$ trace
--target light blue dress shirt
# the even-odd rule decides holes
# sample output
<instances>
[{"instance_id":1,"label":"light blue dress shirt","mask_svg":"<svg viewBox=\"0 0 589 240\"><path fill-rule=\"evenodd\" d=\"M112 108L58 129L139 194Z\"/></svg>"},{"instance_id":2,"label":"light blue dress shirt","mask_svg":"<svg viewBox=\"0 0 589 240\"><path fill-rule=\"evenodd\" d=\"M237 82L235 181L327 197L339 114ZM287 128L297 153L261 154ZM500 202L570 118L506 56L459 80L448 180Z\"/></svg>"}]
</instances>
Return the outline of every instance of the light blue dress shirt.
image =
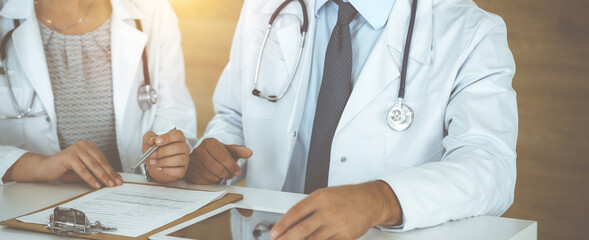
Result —
<instances>
[{"instance_id":1,"label":"light blue dress shirt","mask_svg":"<svg viewBox=\"0 0 589 240\"><path fill-rule=\"evenodd\" d=\"M299 131L294 148L292 157L287 174L285 183L282 190L290 192L303 193L305 182L306 166L312 131L317 101L322 79L326 51L332 31L337 22L338 12L338 6L335 2L326 0L317 0L315 8L316 27L315 32L313 55L309 86L302 119ZM352 40L353 61L352 78L355 84L366 61L375 44L382 32L392 10L395 0L348 0L358 12L354 19L350 24L350 29Z\"/></svg>"}]
</instances>

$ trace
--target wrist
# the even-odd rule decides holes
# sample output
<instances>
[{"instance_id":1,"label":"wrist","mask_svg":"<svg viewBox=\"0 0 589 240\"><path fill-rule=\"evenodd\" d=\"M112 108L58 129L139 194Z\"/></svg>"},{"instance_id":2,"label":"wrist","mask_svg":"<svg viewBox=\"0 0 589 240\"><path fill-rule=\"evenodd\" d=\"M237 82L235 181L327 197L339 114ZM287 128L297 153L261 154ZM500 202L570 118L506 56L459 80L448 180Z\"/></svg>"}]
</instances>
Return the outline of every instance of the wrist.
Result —
<instances>
[{"instance_id":1,"label":"wrist","mask_svg":"<svg viewBox=\"0 0 589 240\"><path fill-rule=\"evenodd\" d=\"M45 173L45 167L42 165L44 161L45 156L30 152L27 152L20 157L6 172L2 180L15 181L23 181L27 182L36 181L42 181Z\"/></svg>"},{"instance_id":2,"label":"wrist","mask_svg":"<svg viewBox=\"0 0 589 240\"><path fill-rule=\"evenodd\" d=\"M381 180L375 180L377 181L370 182L372 186L373 196L380 196L376 198L376 202L375 206L379 206L377 213L374 225L382 225L393 226L401 224L403 221L403 216L401 207L398 199L392 188L385 182Z\"/></svg>"}]
</instances>

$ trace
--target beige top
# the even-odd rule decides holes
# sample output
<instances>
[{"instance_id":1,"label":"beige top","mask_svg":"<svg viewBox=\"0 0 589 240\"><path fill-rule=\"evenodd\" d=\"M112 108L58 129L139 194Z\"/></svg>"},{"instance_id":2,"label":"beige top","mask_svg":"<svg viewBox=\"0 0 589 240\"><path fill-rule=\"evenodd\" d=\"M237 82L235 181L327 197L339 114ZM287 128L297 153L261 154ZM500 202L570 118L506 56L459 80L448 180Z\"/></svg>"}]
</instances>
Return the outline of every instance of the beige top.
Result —
<instances>
[{"instance_id":1,"label":"beige top","mask_svg":"<svg viewBox=\"0 0 589 240\"><path fill-rule=\"evenodd\" d=\"M57 128L60 147L64 149L81 140L91 140L105 156L116 171L122 171L116 138L115 119L113 101L113 88L112 79L110 18L102 26L90 32L78 35L69 35L56 32L40 22L41 30L54 98L57 121Z\"/></svg>"}]
</instances>

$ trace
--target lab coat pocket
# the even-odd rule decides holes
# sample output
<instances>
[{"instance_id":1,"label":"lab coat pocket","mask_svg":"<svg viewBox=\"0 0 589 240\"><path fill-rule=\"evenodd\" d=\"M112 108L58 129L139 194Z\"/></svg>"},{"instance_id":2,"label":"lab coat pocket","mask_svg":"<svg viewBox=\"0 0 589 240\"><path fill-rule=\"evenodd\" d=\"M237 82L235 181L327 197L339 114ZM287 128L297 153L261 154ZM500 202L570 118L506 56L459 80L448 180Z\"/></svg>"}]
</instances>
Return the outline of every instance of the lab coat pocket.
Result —
<instances>
[{"instance_id":1,"label":"lab coat pocket","mask_svg":"<svg viewBox=\"0 0 589 240\"><path fill-rule=\"evenodd\" d=\"M427 95L420 100L414 99L408 99L404 103L414 111L414 120L411 126L404 131L400 132L393 130L386 124L386 163L404 168L416 166L432 161L439 161L443 148L442 142L443 138L443 106L440 92ZM392 100L386 103L387 111L397 102Z\"/></svg>"},{"instance_id":2,"label":"lab coat pocket","mask_svg":"<svg viewBox=\"0 0 589 240\"><path fill-rule=\"evenodd\" d=\"M13 101L10 95L10 89L6 86L0 86L0 145L7 145L19 147L23 146L25 141L24 132L24 123L25 119L5 119L8 117L18 116L19 114L13 103ZM21 104L24 102L22 98L24 90L19 87L13 87L12 92L22 108L27 107Z\"/></svg>"}]
</instances>

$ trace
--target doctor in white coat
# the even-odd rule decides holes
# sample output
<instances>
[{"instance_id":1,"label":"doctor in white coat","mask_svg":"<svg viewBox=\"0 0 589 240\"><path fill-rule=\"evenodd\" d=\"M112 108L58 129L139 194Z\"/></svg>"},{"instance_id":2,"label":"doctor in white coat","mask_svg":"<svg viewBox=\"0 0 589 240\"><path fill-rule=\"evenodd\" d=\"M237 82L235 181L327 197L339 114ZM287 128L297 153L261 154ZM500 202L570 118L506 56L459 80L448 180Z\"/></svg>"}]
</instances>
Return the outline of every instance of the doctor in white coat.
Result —
<instances>
[{"instance_id":1,"label":"doctor in white coat","mask_svg":"<svg viewBox=\"0 0 589 240\"><path fill-rule=\"evenodd\" d=\"M516 161L517 118L516 95L511 85L515 70L513 57L507 45L506 26L500 17L482 10L472 0L419 0L408 62L404 103L414 111L414 122L404 131L393 130L387 122L387 113L398 101L403 56L411 15L412 0L361 1L349 0L358 13L349 25L353 52L352 89L334 134L329 155L328 183L326 187L315 191L288 211L270 232L273 239L341 239L358 238L372 226L403 231L431 226L451 220L480 215L500 215L512 204L516 177ZM187 179L197 183L217 183L224 179L233 184L240 182L244 176L246 186L303 193L313 122L321 112L315 113L323 69L326 47L338 16L338 4L325 0L306 0L309 26L300 64L296 69L296 60L301 37L300 29L303 16L300 5L295 0L282 10L271 32L264 54L257 87L267 94L278 94L288 83L288 74L296 70L295 77L283 98L273 103L252 94L258 55L270 17L284 0L245 0L233 42L230 59L218 83L213 100L216 114L208 126L201 143L192 153Z\"/></svg>"},{"instance_id":2,"label":"doctor in white coat","mask_svg":"<svg viewBox=\"0 0 589 240\"><path fill-rule=\"evenodd\" d=\"M2 65L5 72L0 78L0 175L4 181L26 181L83 180L94 187L121 185L121 179L90 139L83 139L70 146L60 146L58 139L58 125L55 98L46 56L41 30L49 28L52 36L66 36L70 34L85 34L85 27L91 32L104 27L110 30L110 42L102 44L110 45L112 78L112 110L114 114L114 133L122 170L128 173L143 152L154 143L161 147L146 163L148 172L157 181L169 182L183 177L187 167L189 151L196 143L196 115L192 100L184 82L184 65L177 19L168 2L164 0L99 0L93 1L5 0L1 2L0 21L0 30L3 36L14 29L6 45L7 56ZM151 87L157 91L158 100L144 111L140 107L138 100L138 89L144 82L143 63L147 63ZM66 11L71 6L81 9L80 13L86 12L79 22L75 22L81 14ZM148 61L141 61L145 47ZM135 172L141 173L145 168L135 168ZM29 112L27 116L19 118L22 112ZM142 29L138 29L136 19L141 23ZM32 110L26 110L32 101ZM168 132L176 126L176 131Z\"/></svg>"}]
</instances>

